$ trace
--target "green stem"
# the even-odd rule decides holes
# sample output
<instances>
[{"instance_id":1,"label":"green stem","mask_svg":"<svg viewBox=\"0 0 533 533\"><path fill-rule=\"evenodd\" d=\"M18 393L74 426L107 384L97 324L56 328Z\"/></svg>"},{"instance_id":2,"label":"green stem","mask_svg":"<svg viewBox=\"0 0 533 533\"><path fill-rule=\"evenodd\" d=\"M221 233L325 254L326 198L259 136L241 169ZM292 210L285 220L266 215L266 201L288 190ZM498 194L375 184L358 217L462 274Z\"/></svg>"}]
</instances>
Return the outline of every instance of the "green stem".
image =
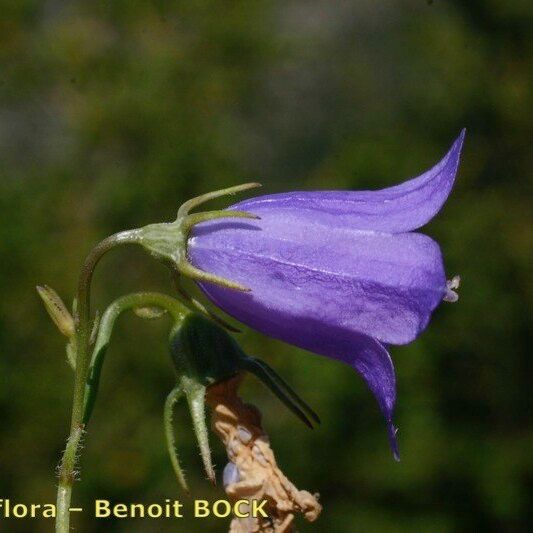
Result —
<instances>
[{"instance_id":1,"label":"green stem","mask_svg":"<svg viewBox=\"0 0 533 533\"><path fill-rule=\"evenodd\" d=\"M161 293L151 292L139 292L120 297L110 304L101 318L98 334L92 354L89 373L86 383L85 404L84 408L83 423L86 426L91 416L98 390L101 371L106 352L116 320L124 312L133 308L149 307L154 306L165 310L172 316L174 324L178 322L190 311L180 302L174 298Z\"/></svg>"},{"instance_id":2,"label":"green stem","mask_svg":"<svg viewBox=\"0 0 533 533\"><path fill-rule=\"evenodd\" d=\"M81 270L78 287L77 300L78 304L76 320L76 367L70 432L59 468L59 479L57 499L56 533L69 533L70 514L69 510L73 483L75 478L76 459L84 429L83 416L85 397L85 385L89 368L91 323L90 314L90 288L93 274L96 266L104 254L117 245L137 242L137 230L131 230L115 234L101 241L89 254Z\"/></svg>"}]
</instances>

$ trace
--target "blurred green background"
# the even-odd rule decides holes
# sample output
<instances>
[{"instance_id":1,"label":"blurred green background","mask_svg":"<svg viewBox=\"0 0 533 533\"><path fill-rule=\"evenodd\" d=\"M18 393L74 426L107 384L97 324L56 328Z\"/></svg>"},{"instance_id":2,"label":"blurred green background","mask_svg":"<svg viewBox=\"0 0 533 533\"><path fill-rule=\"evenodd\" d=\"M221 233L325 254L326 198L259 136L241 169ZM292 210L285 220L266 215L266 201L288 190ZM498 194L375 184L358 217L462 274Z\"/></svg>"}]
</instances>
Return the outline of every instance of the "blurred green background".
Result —
<instances>
[{"instance_id":1,"label":"blurred green background","mask_svg":"<svg viewBox=\"0 0 533 533\"><path fill-rule=\"evenodd\" d=\"M458 182L444 210L423 230L441 243L449 275L462 274L459 304L440 306L429 329L411 346L392 348L398 376L397 417L402 461L396 465L389 451L382 417L360 378L350 368L247 331L239 337L247 350L268 360L317 409L324 423L311 433L279 405L272 395L250 379L242 393L262 408L279 462L299 487L320 492L324 510L316 525L299 524L304 531L377 532L526 531L533 517L532 359L531 355L532 257L533 4L527 0L448 0L270 1L0 0L0 497L25 502L55 501L55 469L67 435L73 379L65 361L63 339L55 332L34 291L35 284L48 283L70 301L83 258L95 242L115 231L173 218L180 202L196 194L247 181L262 181L265 190L382 188L419 173L438 161L463 126L468 130ZM165 341L168 322L143 322L130 315L121 321L109 352L99 398L83 453L83 477L75 487L74 502L89 507L95 497L125 502L149 502L182 497L169 464L162 435L162 404L174 381ZM101 311L115 296L137 289L171 291L167 271L136 249L123 249L110 254L99 267L94 284L94 303ZM73 519L78 531L225 531L227 520L95 521L88 512ZM214 499L224 496L205 481L184 406L177 410L178 445L195 497ZM51 522L0 522L1 531L51 531ZM222 447L212 439L219 470L225 463Z\"/></svg>"}]
</instances>

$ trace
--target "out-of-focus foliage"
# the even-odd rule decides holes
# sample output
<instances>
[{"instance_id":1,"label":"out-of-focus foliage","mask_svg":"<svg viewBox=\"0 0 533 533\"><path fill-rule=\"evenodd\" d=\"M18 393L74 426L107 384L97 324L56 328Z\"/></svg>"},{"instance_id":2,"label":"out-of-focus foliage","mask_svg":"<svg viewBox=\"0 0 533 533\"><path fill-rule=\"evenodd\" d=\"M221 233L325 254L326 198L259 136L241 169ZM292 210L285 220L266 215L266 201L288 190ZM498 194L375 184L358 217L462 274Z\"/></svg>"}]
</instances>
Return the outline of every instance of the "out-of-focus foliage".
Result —
<instances>
[{"instance_id":1,"label":"out-of-focus foliage","mask_svg":"<svg viewBox=\"0 0 533 533\"><path fill-rule=\"evenodd\" d=\"M181 201L202 192L251 180L263 181L266 192L316 188L380 188L414 175L437 161L463 126L469 130L456 189L441 214L424 230L441 243L450 275L462 274L461 302L439 308L429 329L414 345L392 349L398 372L398 422L403 461L396 465L389 454L383 421L369 391L349 368L246 331L240 338L248 352L269 360L322 415L323 426L310 433L279 406L276 399L251 381L244 394L262 408L280 463L300 487L320 491L324 512L314 530L337 532L366 531L524 531L532 518L533 466L531 322L533 233L531 208L533 109L532 3L525 0L367 0L355 2L247 1L4 0L0 2L0 417L0 497L25 502L47 502L55 500L54 470L67 433L71 394L71 372L65 361L63 339L54 331L33 287L46 282L70 299L84 255L97 240L120 229L171 219ZM174 381L165 343L166 321L146 322L132 316L122 320L110 349L95 414L84 449L82 482L75 486L75 501L87 508L74 522L83 531L173 531L225 531L225 520L138 521L96 522L89 511L94 498L143 503L181 496L165 452L161 418L163 401ZM141 288L171 291L167 272L136 249L116 251L101 263L95 281L94 303L102 310L114 296ZM178 442L194 496L215 499L223 495L204 481L186 413L180 410ZM12 521L9 531L28 531L28 523ZM52 524L33 522L32 531L49 531ZM225 456L213 439L219 471Z\"/></svg>"}]
</instances>

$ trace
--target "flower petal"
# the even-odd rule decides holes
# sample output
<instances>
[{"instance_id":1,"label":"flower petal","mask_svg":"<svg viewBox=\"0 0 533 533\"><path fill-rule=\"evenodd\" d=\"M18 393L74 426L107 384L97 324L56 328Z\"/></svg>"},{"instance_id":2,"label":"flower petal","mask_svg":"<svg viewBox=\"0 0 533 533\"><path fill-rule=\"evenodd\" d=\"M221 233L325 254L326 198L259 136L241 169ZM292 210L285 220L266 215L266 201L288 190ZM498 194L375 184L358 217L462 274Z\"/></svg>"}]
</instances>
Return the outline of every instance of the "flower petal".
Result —
<instances>
[{"instance_id":1,"label":"flower petal","mask_svg":"<svg viewBox=\"0 0 533 533\"><path fill-rule=\"evenodd\" d=\"M300 216L313 220L319 213L323 223L332 226L342 226L357 229L397 233L409 231L421 227L434 217L442 207L452 188L458 167L465 131L463 130L443 159L431 169L419 176L392 187L375 191L300 191L268 195L239 202L230 208L252 212L261 216L266 210L289 211L297 210Z\"/></svg>"},{"instance_id":2,"label":"flower petal","mask_svg":"<svg viewBox=\"0 0 533 533\"><path fill-rule=\"evenodd\" d=\"M205 283L200 286L218 306L239 320L268 334L293 343L308 334L306 323L320 323L327 327L363 334L389 344L402 344L410 342L427 326L432 311L441 302L446 291L446 282L440 250L437 244L427 236L415 233L391 234L323 227L320 214L312 221L298 217L295 212L268 210L263 212L261 220L244 222L226 221L212 221L195 227L189 243L189 256L192 263L200 269L240 283L250 288L252 292L242 293ZM288 323L294 323L289 329L292 338L286 340L280 333Z\"/></svg>"},{"instance_id":3,"label":"flower petal","mask_svg":"<svg viewBox=\"0 0 533 533\"><path fill-rule=\"evenodd\" d=\"M392 418L396 399L396 382L394 366L387 350L380 342L367 336L339 327L331 327L319 320L311 318L295 318L284 312L275 312L276 320L266 320L264 315L250 315L244 321L253 328L266 334L317 354L339 360L353 367L361 376L375 397L386 421L390 444L395 459L399 461L399 452ZM221 291L228 291L209 284L203 284L202 289L215 303L220 304L217 294ZM234 314L231 309L223 306L230 314Z\"/></svg>"},{"instance_id":4,"label":"flower petal","mask_svg":"<svg viewBox=\"0 0 533 533\"><path fill-rule=\"evenodd\" d=\"M385 347L377 341L368 337L352 335L343 342L342 337L337 338L337 358L354 367L364 380L375 397L386 421L389 440L393 455L396 460L400 459L399 450L396 436L397 430L392 420L396 398L396 380L394 366L389 354Z\"/></svg>"}]
</instances>

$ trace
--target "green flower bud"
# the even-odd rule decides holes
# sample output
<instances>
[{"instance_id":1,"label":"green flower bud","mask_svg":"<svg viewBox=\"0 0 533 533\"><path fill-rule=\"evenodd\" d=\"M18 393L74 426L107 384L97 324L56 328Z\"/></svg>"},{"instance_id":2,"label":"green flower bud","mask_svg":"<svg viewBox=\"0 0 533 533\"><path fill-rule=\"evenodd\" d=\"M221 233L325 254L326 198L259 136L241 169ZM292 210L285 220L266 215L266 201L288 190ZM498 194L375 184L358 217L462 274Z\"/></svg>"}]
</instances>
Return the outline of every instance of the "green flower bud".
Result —
<instances>
[{"instance_id":1,"label":"green flower bud","mask_svg":"<svg viewBox=\"0 0 533 533\"><path fill-rule=\"evenodd\" d=\"M191 313L178 324L171 335L171 353L174 365L178 376L185 376L204 386L208 386L218 381L230 378L243 368L242 363L247 357L234 339L222 328L209 319L199 314Z\"/></svg>"},{"instance_id":2,"label":"green flower bud","mask_svg":"<svg viewBox=\"0 0 533 533\"><path fill-rule=\"evenodd\" d=\"M61 333L69 339L73 337L75 332L75 327L73 317L66 307L64 303L55 290L48 286L46 285L36 287L38 293L41 298L50 317Z\"/></svg>"},{"instance_id":3,"label":"green flower bud","mask_svg":"<svg viewBox=\"0 0 533 533\"><path fill-rule=\"evenodd\" d=\"M179 398L185 397L189 407L194 429L208 478L214 481L215 477L208 440L208 432L205 420L205 395L207 387L230 378L243 371L247 371L259 378L299 419L312 428L311 420L319 424L318 416L290 387L278 374L264 362L246 355L232 336L222 327L203 315L190 313L176 323L170 337L171 354L178 379L177 385L169 395L165 404L164 421L167 444L173 466L179 482L185 490L188 490L184 475L177 457L172 419L173 406Z\"/></svg>"}]
</instances>

